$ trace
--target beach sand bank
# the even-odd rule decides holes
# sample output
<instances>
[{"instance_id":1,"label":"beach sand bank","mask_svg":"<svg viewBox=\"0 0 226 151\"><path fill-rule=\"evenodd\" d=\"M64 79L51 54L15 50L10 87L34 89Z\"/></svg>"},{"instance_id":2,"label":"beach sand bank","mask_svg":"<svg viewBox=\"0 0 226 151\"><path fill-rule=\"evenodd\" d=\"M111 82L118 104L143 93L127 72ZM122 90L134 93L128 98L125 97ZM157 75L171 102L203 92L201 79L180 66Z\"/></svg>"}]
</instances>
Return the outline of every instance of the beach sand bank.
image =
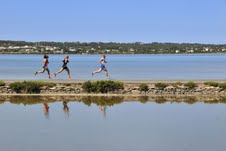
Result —
<instances>
[{"instance_id":1,"label":"beach sand bank","mask_svg":"<svg viewBox=\"0 0 226 151\"><path fill-rule=\"evenodd\" d=\"M35 80L37 81L41 81L55 83L55 86L45 86L41 87L40 91L41 92L37 94L17 93L8 86L12 83L17 82L21 82L25 80L4 80L4 81L6 85L4 86L0 86L0 95L4 96L5 95L29 95L34 96L32 95L47 96L55 95L62 96L159 96L163 95L170 96L200 96L204 95L208 96L217 95L226 96L226 89L221 87L217 87L206 85L204 83L209 80L182 80L174 81L176 80L171 81L171 80L156 81L148 80L149 81L143 80L128 80L122 81L124 85L124 89L121 89L118 91L106 93L87 93L83 90L82 85L85 81L81 80ZM144 83L148 85L149 89L146 93L146 94L142 91L140 90L139 85L141 84ZM183 85L189 81L193 81L196 85L196 87L185 87L187 86ZM160 83L159 82L168 84L165 88L160 87L156 87L156 83ZM215 82L221 83L225 82L222 80L216 80ZM178 81L180 82L180 85L177 85Z\"/></svg>"}]
</instances>

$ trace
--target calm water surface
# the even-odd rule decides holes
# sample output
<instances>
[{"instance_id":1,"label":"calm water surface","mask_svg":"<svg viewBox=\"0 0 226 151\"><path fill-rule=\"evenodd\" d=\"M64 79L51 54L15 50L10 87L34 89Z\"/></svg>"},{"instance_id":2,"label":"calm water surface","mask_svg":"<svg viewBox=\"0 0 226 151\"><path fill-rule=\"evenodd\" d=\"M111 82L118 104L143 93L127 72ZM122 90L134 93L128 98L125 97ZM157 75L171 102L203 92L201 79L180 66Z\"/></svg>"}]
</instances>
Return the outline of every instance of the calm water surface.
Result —
<instances>
[{"instance_id":1,"label":"calm water surface","mask_svg":"<svg viewBox=\"0 0 226 151\"><path fill-rule=\"evenodd\" d=\"M207 80L205 79L214 80L222 80L226 79L226 54L209 54L175 55L167 55L107 55L107 62L108 60L107 66L111 78L118 80L189 80ZM35 71L40 70L42 66L42 55L0 55L0 79L47 79L48 77L46 73L35 77L34 76ZM91 72L98 69L99 65L98 61L101 55L70 55L70 61L68 66L71 70L74 79L78 80L99 79L106 79L104 73L97 74L93 77L91 76ZM52 74L60 69L62 65L62 60L64 57L64 55L50 55L49 62L49 69L51 70ZM67 75L64 71L62 74L57 77L57 79L67 79Z\"/></svg>"},{"instance_id":2,"label":"calm water surface","mask_svg":"<svg viewBox=\"0 0 226 151\"><path fill-rule=\"evenodd\" d=\"M226 104L212 104L198 103L192 104L171 102L167 102L163 104L159 104L154 102L148 102L144 104L140 102L120 102L120 104L104 105L100 106L94 103L83 102L72 100L66 103L56 102L45 104L39 102L33 103L26 103L18 98L14 100L2 101L0 105L0 150L7 151L16 151L20 150L27 151L48 151L72 151L76 150L83 151L137 151L148 151L152 150L159 151L164 151L168 150L177 151L226 151ZM49 106L48 110L45 106Z\"/></svg>"}]
</instances>

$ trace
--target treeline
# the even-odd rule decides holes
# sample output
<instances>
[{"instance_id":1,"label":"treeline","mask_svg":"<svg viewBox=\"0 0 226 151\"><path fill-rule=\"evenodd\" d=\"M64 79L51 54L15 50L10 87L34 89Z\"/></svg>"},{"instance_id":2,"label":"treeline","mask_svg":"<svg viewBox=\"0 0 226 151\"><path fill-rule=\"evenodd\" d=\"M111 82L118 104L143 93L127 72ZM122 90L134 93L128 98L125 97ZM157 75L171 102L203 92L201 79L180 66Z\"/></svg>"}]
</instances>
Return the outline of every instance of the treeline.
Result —
<instances>
[{"instance_id":1,"label":"treeline","mask_svg":"<svg viewBox=\"0 0 226 151\"><path fill-rule=\"evenodd\" d=\"M15 41L10 41L0 40L0 47L19 46L23 46L44 47L48 46L51 47L56 47L64 50L64 52L83 54L81 53L87 53L92 54L99 53L103 50L107 50L109 54L110 53L121 54L125 53L142 54L175 53L209 53L222 52L226 52L226 44L209 44L187 43L160 43L156 42L150 43L143 43L139 42L131 43L126 43L106 42L108 43L100 42L37 42ZM76 50L74 51L71 50Z\"/></svg>"}]
</instances>

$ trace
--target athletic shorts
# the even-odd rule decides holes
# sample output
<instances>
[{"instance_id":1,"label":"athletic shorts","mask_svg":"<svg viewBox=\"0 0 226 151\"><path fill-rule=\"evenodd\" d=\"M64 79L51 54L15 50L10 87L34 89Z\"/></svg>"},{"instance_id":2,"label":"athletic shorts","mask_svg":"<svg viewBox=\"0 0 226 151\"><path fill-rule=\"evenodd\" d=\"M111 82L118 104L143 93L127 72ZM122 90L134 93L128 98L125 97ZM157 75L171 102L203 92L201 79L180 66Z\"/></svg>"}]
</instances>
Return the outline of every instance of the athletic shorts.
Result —
<instances>
[{"instance_id":1,"label":"athletic shorts","mask_svg":"<svg viewBox=\"0 0 226 151\"><path fill-rule=\"evenodd\" d=\"M69 68L66 66L62 66L62 67L64 70Z\"/></svg>"},{"instance_id":2,"label":"athletic shorts","mask_svg":"<svg viewBox=\"0 0 226 151\"><path fill-rule=\"evenodd\" d=\"M44 71L45 70L48 70L48 66L43 66Z\"/></svg>"},{"instance_id":3,"label":"athletic shorts","mask_svg":"<svg viewBox=\"0 0 226 151\"><path fill-rule=\"evenodd\" d=\"M106 69L105 65L101 64L100 68L102 69Z\"/></svg>"}]
</instances>

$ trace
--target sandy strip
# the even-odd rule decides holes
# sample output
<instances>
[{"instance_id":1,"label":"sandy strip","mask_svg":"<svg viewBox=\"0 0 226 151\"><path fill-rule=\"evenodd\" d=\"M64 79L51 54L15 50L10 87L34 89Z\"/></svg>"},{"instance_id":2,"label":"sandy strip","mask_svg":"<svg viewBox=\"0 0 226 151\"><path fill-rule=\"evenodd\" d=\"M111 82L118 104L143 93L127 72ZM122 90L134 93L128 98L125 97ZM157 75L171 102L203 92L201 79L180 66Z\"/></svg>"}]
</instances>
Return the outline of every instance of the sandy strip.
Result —
<instances>
[{"instance_id":1,"label":"sandy strip","mask_svg":"<svg viewBox=\"0 0 226 151\"><path fill-rule=\"evenodd\" d=\"M161 96L203 96L203 94L186 94L182 95L178 94L172 95L174 94L146 94L148 95L142 94L117 94L101 93L96 93L98 94L90 93L84 93L76 94L70 93L72 94L68 93L56 93L58 94L53 93L47 94L49 93L43 94L44 93L33 94L29 94L15 93L11 94L4 93L0 94L0 96L9 96L7 95L14 96L123 96L121 97L128 96L135 96L133 97L142 96L154 96L152 97ZM214 95L209 95L210 96L221 96L217 94L216 94ZM205 95L205 96L209 96L207 95Z\"/></svg>"}]
</instances>

